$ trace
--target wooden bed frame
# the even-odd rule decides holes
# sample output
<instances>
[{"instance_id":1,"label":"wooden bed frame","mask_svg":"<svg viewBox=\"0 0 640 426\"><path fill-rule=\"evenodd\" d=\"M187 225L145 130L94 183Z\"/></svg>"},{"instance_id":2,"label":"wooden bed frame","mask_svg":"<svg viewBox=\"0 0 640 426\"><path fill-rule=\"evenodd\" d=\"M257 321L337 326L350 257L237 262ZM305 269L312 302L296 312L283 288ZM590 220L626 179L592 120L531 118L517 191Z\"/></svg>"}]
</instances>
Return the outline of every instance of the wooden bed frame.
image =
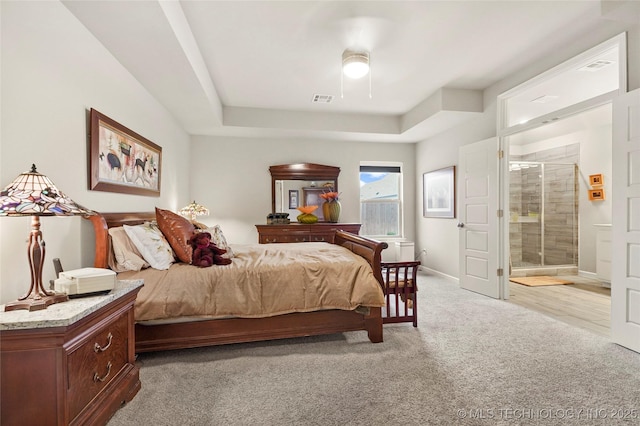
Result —
<instances>
[{"instance_id":1,"label":"wooden bed frame","mask_svg":"<svg viewBox=\"0 0 640 426\"><path fill-rule=\"evenodd\" d=\"M369 314L362 314L355 311L331 310L303 313L295 313L265 318L253 319L238 318L209 320L158 325L147 325L135 324L136 353L226 344L338 333L349 331L366 330L371 343L383 342L383 323L380 308L370 308ZM95 267L108 268L107 257L110 250L108 228L125 225L133 225L155 220L155 211L141 213L110 213L98 214L85 217L92 222L95 233ZM366 259L372 267L376 278L382 285L383 279L381 271L381 251L388 247L387 243L376 241L342 231L337 231L334 243L342 246Z\"/></svg>"}]
</instances>

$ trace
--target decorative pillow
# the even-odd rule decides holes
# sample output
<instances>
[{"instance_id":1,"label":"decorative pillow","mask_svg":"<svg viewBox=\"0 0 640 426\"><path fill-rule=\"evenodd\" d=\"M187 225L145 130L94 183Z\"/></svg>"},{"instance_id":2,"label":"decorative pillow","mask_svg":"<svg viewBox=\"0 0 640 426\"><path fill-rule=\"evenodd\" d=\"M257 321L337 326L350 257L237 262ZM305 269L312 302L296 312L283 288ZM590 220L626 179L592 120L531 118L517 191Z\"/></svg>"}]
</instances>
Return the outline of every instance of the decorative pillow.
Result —
<instances>
[{"instance_id":1,"label":"decorative pillow","mask_svg":"<svg viewBox=\"0 0 640 426\"><path fill-rule=\"evenodd\" d=\"M180 261L190 264L192 261L192 254L193 250L189 243L189 239L193 234L195 230L195 226L187 219L179 215L168 210L160 209L156 207L156 218L159 228L167 240Z\"/></svg>"},{"instance_id":2,"label":"decorative pillow","mask_svg":"<svg viewBox=\"0 0 640 426\"><path fill-rule=\"evenodd\" d=\"M145 260L149 263L152 268L161 270L165 270L169 268L171 264L175 261L171 247L156 224L151 222L146 222L145 224L133 226L123 225L125 231L133 243L140 252Z\"/></svg>"},{"instance_id":3,"label":"decorative pillow","mask_svg":"<svg viewBox=\"0 0 640 426\"><path fill-rule=\"evenodd\" d=\"M125 229L121 227L109 228L109 233L112 250L109 257L109 266L114 272L135 271L139 271L143 268L149 267L149 264L144 260L142 255L127 235Z\"/></svg>"},{"instance_id":4,"label":"decorative pillow","mask_svg":"<svg viewBox=\"0 0 640 426\"><path fill-rule=\"evenodd\" d=\"M227 253L220 256L224 258L230 259L235 256L232 250L229 246L225 237L219 225L214 225L216 226L206 229L206 232L208 232L212 235L211 242L215 244L219 248L227 250Z\"/></svg>"}]
</instances>

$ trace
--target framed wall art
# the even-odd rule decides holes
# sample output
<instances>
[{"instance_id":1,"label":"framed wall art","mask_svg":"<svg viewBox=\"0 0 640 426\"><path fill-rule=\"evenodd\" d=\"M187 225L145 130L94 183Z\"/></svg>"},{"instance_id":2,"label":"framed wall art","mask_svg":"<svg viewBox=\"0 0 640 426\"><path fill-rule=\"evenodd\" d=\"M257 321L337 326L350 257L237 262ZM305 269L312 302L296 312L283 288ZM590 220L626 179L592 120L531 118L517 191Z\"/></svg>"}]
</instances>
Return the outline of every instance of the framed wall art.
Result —
<instances>
[{"instance_id":1,"label":"framed wall art","mask_svg":"<svg viewBox=\"0 0 640 426\"><path fill-rule=\"evenodd\" d=\"M588 194L590 202L591 201L602 201L606 199L605 193L604 189L598 188L600 189L592 189L588 190Z\"/></svg>"},{"instance_id":2,"label":"framed wall art","mask_svg":"<svg viewBox=\"0 0 640 426\"><path fill-rule=\"evenodd\" d=\"M590 185L595 188L603 187L604 183L604 179L602 174L595 174L589 176L590 181Z\"/></svg>"},{"instance_id":3,"label":"framed wall art","mask_svg":"<svg viewBox=\"0 0 640 426\"><path fill-rule=\"evenodd\" d=\"M429 172L423 174L423 216L437 218L455 218L455 201L456 197L455 186L455 166L452 166Z\"/></svg>"},{"instance_id":4,"label":"framed wall art","mask_svg":"<svg viewBox=\"0 0 640 426\"><path fill-rule=\"evenodd\" d=\"M295 209L299 207L298 199L299 195L299 191L297 190L289 190L289 209Z\"/></svg>"},{"instance_id":5,"label":"framed wall art","mask_svg":"<svg viewBox=\"0 0 640 426\"><path fill-rule=\"evenodd\" d=\"M114 120L91 108L90 116L89 161L89 188L92 190L152 196L160 196L162 148L154 143L125 127Z\"/></svg>"}]
</instances>

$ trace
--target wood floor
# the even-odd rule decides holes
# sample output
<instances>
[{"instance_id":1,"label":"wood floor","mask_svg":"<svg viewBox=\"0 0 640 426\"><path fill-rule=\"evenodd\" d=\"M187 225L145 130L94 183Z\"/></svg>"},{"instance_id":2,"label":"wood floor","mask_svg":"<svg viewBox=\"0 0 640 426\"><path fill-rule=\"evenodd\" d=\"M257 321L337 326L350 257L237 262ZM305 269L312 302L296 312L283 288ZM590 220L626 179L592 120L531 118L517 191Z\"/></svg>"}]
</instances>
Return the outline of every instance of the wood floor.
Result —
<instances>
[{"instance_id":1,"label":"wood floor","mask_svg":"<svg viewBox=\"0 0 640 426\"><path fill-rule=\"evenodd\" d=\"M510 282L510 295L509 302L537 311L572 325L586 329L603 336L610 337L610 289L601 286L599 282L577 276L561 275L556 278L574 282L576 284L531 287Z\"/></svg>"}]
</instances>

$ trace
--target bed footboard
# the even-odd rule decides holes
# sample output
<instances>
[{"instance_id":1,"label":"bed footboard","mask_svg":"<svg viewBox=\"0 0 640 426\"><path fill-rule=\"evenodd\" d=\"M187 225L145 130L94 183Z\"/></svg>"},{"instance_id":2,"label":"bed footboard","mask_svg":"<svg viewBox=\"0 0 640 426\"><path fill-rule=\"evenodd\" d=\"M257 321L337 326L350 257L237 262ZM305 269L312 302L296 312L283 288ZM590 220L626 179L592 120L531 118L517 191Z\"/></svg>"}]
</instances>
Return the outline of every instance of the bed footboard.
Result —
<instances>
[{"instance_id":1,"label":"bed footboard","mask_svg":"<svg viewBox=\"0 0 640 426\"><path fill-rule=\"evenodd\" d=\"M375 277L384 289L384 284L381 269L381 251L389 247L387 243L371 239L339 230L335 234L334 244L342 246L348 249L354 253L362 257L371 265Z\"/></svg>"}]
</instances>

